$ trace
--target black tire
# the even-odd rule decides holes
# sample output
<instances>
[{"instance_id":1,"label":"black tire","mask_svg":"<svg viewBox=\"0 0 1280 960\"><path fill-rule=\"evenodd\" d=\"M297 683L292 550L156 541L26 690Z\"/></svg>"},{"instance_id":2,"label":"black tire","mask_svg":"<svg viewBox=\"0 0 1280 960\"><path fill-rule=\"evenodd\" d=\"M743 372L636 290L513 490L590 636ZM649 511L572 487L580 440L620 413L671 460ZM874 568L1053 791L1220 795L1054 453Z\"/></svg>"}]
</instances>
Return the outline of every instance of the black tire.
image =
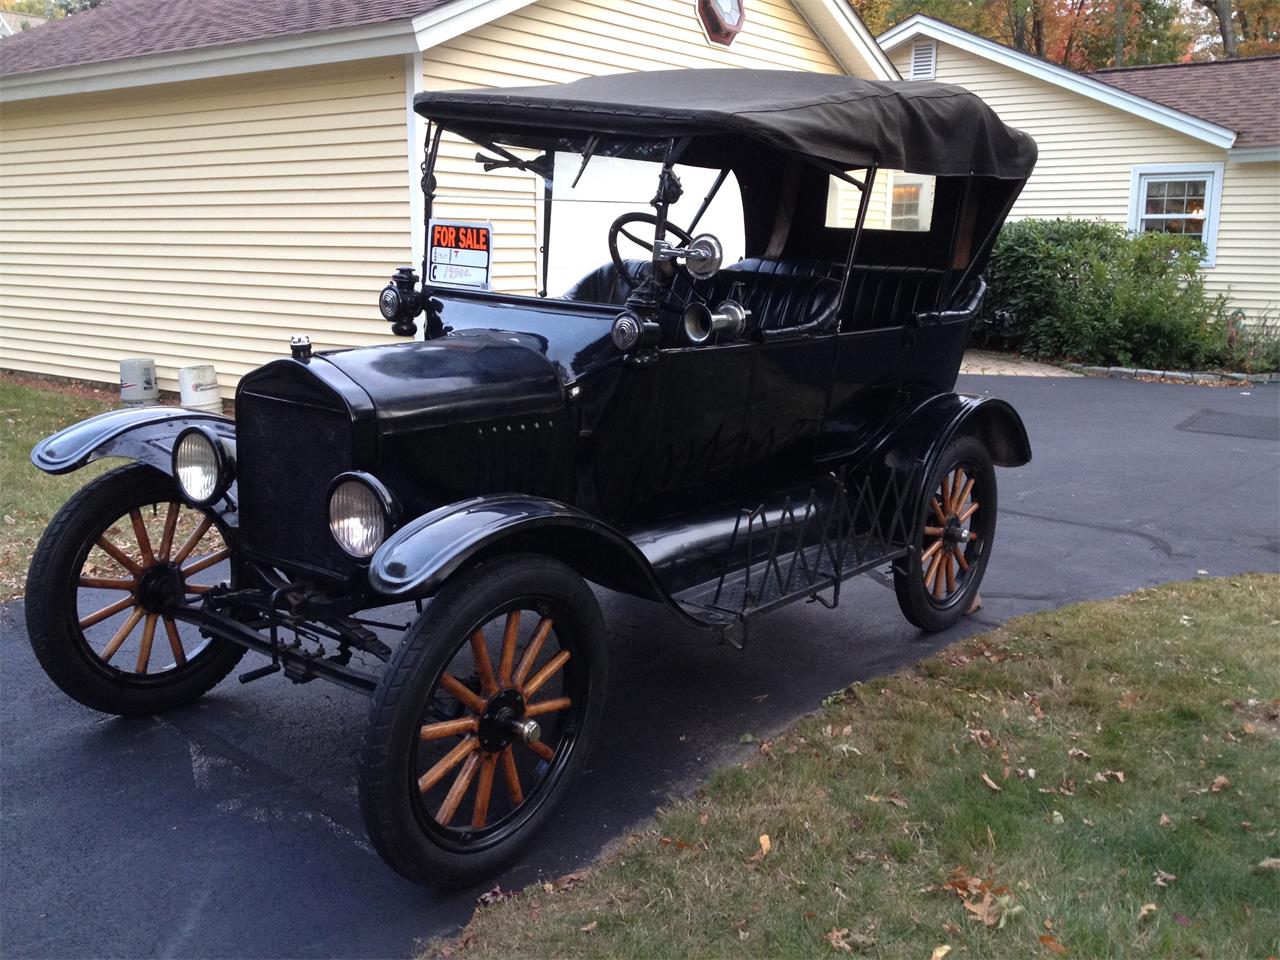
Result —
<instances>
[{"instance_id":1,"label":"black tire","mask_svg":"<svg viewBox=\"0 0 1280 960\"><path fill-rule=\"evenodd\" d=\"M953 441L942 454L925 489L929 491L919 509L910 553L893 564L894 587L902 613L914 625L930 633L950 629L969 611L976 598L988 562L997 520L997 484L990 453L978 437L966 436ZM940 520L936 511L947 502L948 485L959 470L963 473L956 496L964 492L963 485L972 480L970 495L954 510L943 510L947 520ZM927 553L938 542L935 552L946 565L933 570L933 579L929 578L932 560ZM972 505L977 505L971 516L961 521L962 515ZM950 531L942 536L929 535L930 530Z\"/></svg>"},{"instance_id":2,"label":"black tire","mask_svg":"<svg viewBox=\"0 0 1280 960\"><path fill-rule=\"evenodd\" d=\"M149 465L133 463L109 471L83 487L62 506L44 532L34 554L27 578L25 612L29 637L37 658L49 678L70 697L95 710L122 716L141 716L159 713L187 704L215 686L240 661L245 649L229 641L197 637L191 627L174 645L168 634L169 620L160 613L151 614L139 603L83 629L81 579L98 538L126 519L132 511L181 501L174 479ZM131 621L134 625L126 639L132 640L139 627L156 642L148 643L146 664L132 672L111 661L115 651L105 658L85 632L120 631ZM119 603L138 598L140 590L119 589ZM175 538L171 534L168 555L177 556ZM122 564L114 572L116 576L131 576ZM221 537L223 530L215 525L207 529ZM195 510L184 506L174 513L174 528L181 510ZM174 657L171 665L160 666L168 656Z\"/></svg>"},{"instance_id":3,"label":"black tire","mask_svg":"<svg viewBox=\"0 0 1280 960\"><path fill-rule=\"evenodd\" d=\"M359 771L359 797L366 828L376 850L391 867L411 881L442 887L458 886L489 876L514 858L548 822L589 753L600 718L607 675L607 652L601 614L594 596L581 577L560 562L538 555L515 555L482 563L454 577L431 601L389 663L375 693ZM554 753L540 779L526 780L530 788L521 801L508 784L509 797L500 796L504 761L531 760L514 737L504 746L484 743L484 726L500 698L521 690L522 655L512 683L502 684L501 669L494 671L486 628L505 615L508 634L514 609L518 630L532 622L517 611L539 610L536 633L547 619L554 622L529 656L524 678L535 679L544 669L532 669L552 642L570 655L562 661L555 681L572 704L553 717L557 736L543 741L543 748ZM455 830L453 811L440 821L445 804L433 808L419 784L459 749L473 751L426 790L457 792L468 767L481 773L462 784L459 804L471 799L472 824ZM462 700L452 700L443 684L446 673L467 659L481 671L473 637L479 631L492 686L473 674L468 690L487 705L469 714ZM428 725L442 726L475 720L474 733L456 733L444 760L422 756L428 749L443 750L446 745L424 737ZM481 790L492 821L477 811ZM508 805L505 815L490 804L490 796ZM484 764L491 764L486 788Z\"/></svg>"}]
</instances>

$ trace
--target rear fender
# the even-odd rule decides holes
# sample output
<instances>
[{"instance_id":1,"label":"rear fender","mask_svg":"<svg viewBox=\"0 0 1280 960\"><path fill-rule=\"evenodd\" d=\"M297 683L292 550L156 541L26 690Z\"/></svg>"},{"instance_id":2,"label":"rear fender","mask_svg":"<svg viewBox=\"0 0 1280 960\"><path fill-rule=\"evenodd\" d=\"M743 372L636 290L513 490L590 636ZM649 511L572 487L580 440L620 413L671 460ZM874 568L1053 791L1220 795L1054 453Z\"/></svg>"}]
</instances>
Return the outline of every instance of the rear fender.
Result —
<instances>
[{"instance_id":1,"label":"rear fender","mask_svg":"<svg viewBox=\"0 0 1280 960\"><path fill-rule=\"evenodd\" d=\"M900 420L878 445L870 465L872 470L888 469L911 481L920 497L926 495L924 488L948 445L960 436L975 436L984 443L996 465L1010 467L1023 466L1031 460L1031 449L1023 421L1014 408L1004 400L949 393L931 397Z\"/></svg>"},{"instance_id":2,"label":"rear fender","mask_svg":"<svg viewBox=\"0 0 1280 960\"><path fill-rule=\"evenodd\" d=\"M610 526L573 507L551 500L516 493L479 497L441 507L411 521L390 537L372 557L369 567L369 583L374 592L393 601L432 596L450 576L470 564L505 552L531 552L552 556L572 568L584 578L605 587L663 603L688 622L706 625L690 617L666 592L648 560L630 540Z\"/></svg>"},{"instance_id":3,"label":"rear fender","mask_svg":"<svg viewBox=\"0 0 1280 960\"><path fill-rule=\"evenodd\" d=\"M218 435L235 442L235 422L228 417L178 408L159 408L153 407L110 411L72 425L40 441L31 452L30 461L40 470L54 475L72 472L99 458L116 456L146 463L170 475L172 444L178 433L190 425L208 426Z\"/></svg>"}]
</instances>

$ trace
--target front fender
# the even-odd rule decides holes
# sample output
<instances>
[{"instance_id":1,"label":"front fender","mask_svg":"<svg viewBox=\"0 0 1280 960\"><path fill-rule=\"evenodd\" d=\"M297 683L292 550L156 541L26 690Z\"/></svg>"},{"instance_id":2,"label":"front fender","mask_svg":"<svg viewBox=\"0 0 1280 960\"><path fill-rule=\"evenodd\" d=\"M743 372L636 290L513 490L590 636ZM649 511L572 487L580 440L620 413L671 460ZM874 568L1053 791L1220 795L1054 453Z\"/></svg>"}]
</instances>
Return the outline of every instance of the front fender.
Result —
<instances>
[{"instance_id":1,"label":"front fender","mask_svg":"<svg viewBox=\"0 0 1280 960\"><path fill-rule=\"evenodd\" d=\"M178 433L188 426L200 424L210 426L218 435L235 440L235 422L226 416L170 407L162 408L151 407L110 411L72 425L40 441L32 450L30 460L37 468L49 474L66 474L102 457L118 456L146 463L170 474L172 443Z\"/></svg>"},{"instance_id":2,"label":"front fender","mask_svg":"<svg viewBox=\"0 0 1280 960\"><path fill-rule=\"evenodd\" d=\"M594 583L664 603L685 616L662 586L648 560L631 541L606 523L563 503L528 495L505 494L479 497L441 507L411 521L390 537L372 557L369 567L369 584L377 594L396 600L432 595L453 574L470 562L498 552L535 552L555 557Z\"/></svg>"}]
</instances>

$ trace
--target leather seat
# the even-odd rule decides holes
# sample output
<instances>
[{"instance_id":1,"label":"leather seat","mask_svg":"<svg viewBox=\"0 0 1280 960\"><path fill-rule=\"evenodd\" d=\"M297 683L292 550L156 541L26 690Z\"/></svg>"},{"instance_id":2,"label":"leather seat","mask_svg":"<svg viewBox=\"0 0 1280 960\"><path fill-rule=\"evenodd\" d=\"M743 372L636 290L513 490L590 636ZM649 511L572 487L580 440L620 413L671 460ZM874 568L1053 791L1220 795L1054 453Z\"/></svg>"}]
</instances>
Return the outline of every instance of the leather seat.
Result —
<instances>
[{"instance_id":1,"label":"leather seat","mask_svg":"<svg viewBox=\"0 0 1280 960\"><path fill-rule=\"evenodd\" d=\"M682 345L681 315L692 301L714 305L733 294L735 285L740 284L743 304L751 313L750 327L761 331L766 338L799 328L828 332L836 327L843 264L823 260L748 258L724 268L712 281L695 281L682 271L677 272L662 305L663 346ZM934 310L943 272L935 268L856 265L849 286L849 320L845 329L868 329L901 325L916 313ZM621 280L611 262L587 275L565 294L569 300L623 305L633 289ZM648 276L653 264L646 260L626 260L627 269L638 281Z\"/></svg>"},{"instance_id":2,"label":"leather seat","mask_svg":"<svg viewBox=\"0 0 1280 960\"><path fill-rule=\"evenodd\" d=\"M747 258L724 269L718 278L719 294L729 297L735 284L742 283L743 304L751 313L750 325L766 334L804 327L819 331L832 330L836 323L843 266L829 261L802 259L777 260L762 258Z\"/></svg>"}]
</instances>

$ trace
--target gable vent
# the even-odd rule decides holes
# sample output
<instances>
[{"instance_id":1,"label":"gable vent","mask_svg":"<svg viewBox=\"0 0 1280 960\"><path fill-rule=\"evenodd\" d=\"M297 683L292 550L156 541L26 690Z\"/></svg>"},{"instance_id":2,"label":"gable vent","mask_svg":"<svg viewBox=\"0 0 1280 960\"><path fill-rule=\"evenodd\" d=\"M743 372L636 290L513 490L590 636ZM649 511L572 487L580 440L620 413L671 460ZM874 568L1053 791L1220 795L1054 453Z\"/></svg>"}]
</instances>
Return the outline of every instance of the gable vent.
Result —
<instances>
[{"instance_id":1,"label":"gable vent","mask_svg":"<svg viewBox=\"0 0 1280 960\"><path fill-rule=\"evenodd\" d=\"M929 41L914 44L912 48L910 75L909 79L916 80L931 80L935 78L936 56L936 43Z\"/></svg>"}]
</instances>

